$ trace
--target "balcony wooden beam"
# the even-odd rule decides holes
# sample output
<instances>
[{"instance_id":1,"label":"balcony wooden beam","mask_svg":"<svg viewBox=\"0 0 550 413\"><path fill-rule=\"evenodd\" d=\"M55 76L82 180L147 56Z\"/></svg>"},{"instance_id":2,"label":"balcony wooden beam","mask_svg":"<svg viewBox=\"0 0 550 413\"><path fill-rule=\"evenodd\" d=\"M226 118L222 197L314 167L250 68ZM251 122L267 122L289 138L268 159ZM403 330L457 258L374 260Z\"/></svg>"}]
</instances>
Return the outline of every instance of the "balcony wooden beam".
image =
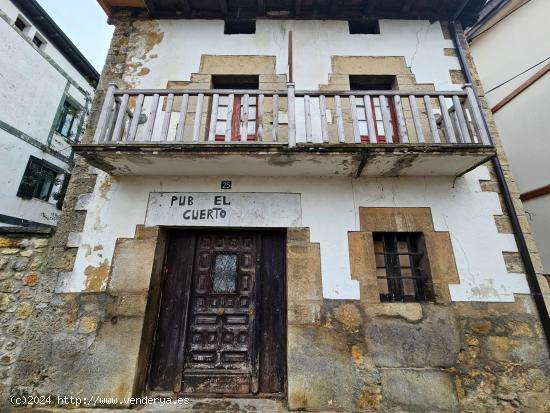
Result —
<instances>
[{"instance_id":1,"label":"balcony wooden beam","mask_svg":"<svg viewBox=\"0 0 550 413\"><path fill-rule=\"evenodd\" d=\"M361 20L366 18L371 19L411 19L440 20L449 19L462 0L421 1L417 0L367 0L350 2L341 0L311 1L295 0L291 2L279 0L272 0L268 3L264 0L259 0L252 2L244 2L236 0L202 0L191 3L190 0L172 0L172 2L157 0L98 0L108 15L112 15L115 9L120 7L147 8L151 16L155 18L191 18L214 19L227 18L254 19L259 17L280 18L288 18L288 14L280 13L269 14L266 9L281 11L285 11L298 18L304 19ZM471 23L476 17L480 6L485 0L471 0L463 14L463 19L469 20L465 24Z\"/></svg>"},{"instance_id":2,"label":"balcony wooden beam","mask_svg":"<svg viewBox=\"0 0 550 413\"><path fill-rule=\"evenodd\" d=\"M294 14L295 16L299 16L301 11L302 1L300 0L295 0L294 3Z\"/></svg>"},{"instance_id":3,"label":"balcony wooden beam","mask_svg":"<svg viewBox=\"0 0 550 413\"><path fill-rule=\"evenodd\" d=\"M406 0L401 10L404 14L405 13L409 12L412 6L416 0Z\"/></svg>"},{"instance_id":4,"label":"balcony wooden beam","mask_svg":"<svg viewBox=\"0 0 550 413\"><path fill-rule=\"evenodd\" d=\"M265 13L265 5L264 0L258 0L257 3L258 17L263 17Z\"/></svg>"},{"instance_id":5,"label":"balcony wooden beam","mask_svg":"<svg viewBox=\"0 0 550 413\"><path fill-rule=\"evenodd\" d=\"M228 13L228 7L227 0L218 0L220 10L223 16L226 16Z\"/></svg>"},{"instance_id":6,"label":"balcony wooden beam","mask_svg":"<svg viewBox=\"0 0 550 413\"><path fill-rule=\"evenodd\" d=\"M180 5L183 12L184 17L188 18L191 17L192 13L192 9L189 0L179 0L178 3Z\"/></svg>"},{"instance_id":7,"label":"balcony wooden beam","mask_svg":"<svg viewBox=\"0 0 550 413\"><path fill-rule=\"evenodd\" d=\"M157 9L155 0L144 0L145 5L148 11L151 15L156 15L157 13Z\"/></svg>"}]
</instances>

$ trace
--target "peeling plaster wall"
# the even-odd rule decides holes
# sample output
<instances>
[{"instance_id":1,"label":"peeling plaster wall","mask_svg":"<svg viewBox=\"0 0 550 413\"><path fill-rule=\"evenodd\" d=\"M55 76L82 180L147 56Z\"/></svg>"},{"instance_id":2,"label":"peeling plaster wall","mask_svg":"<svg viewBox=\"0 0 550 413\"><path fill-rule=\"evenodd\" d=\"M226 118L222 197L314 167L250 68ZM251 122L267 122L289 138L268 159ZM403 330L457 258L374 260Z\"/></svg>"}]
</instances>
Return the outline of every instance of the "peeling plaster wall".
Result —
<instances>
[{"instance_id":1,"label":"peeling plaster wall","mask_svg":"<svg viewBox=\"0 0 550 413\"><path fill-rule=\"evenodd\" d=\"M517 252L512 234L499 234L493 216L502 214L497 193L481 191L479 180L490 180L487 168L481 167L454 182L449 178L347 179L285 178L255 177L252 169L249 178L233 177L235 192L292 192L301 194L303 211L302 226L311 228L311 241L320 243L324 298L359 299L359 285L351 279L347 246L347 231L358 231L358 207L372 207L432 207L436 230L450 232L461 283L450 287L452 299L458 301L513 301L513 293L528 293L525 276L507 273L502 251ZM135 21L130 31L125 66L117 64L115 71L121 70L123 79L122 86L134 88L165 88L168 81L185 81L200 71L201 55L252 55L275 56L275 73L287 73L288 31L293 31L295 81L297 89L317 89L329 80L332 56L404 56L418 83L433 83L436 89L458 89L462 85L454 83L449 71L460 69L457 58L445 52L454 45L446 39L441 24L422 21L381 21L381 35L350 35L345 21L258 21L255 35L223 35L223 21L187 20ZM88 211L82 233L73 233L71 247L79 247L73 272L62 273L57 290L68 292L105 290L116 238L133 237L136 224L144 224L148 195L152 191L218 191L220 178L144 178L114 178L100 173L93 195L81 195L82 203L76 208Z\"/></svg>"},{"instance_id":2,"label":"peeling plaster wall","mask_svg":"<svg viewBox=\"0 0 550 413\"><path fill-rule=\"evenodd\" d=\"M461 283L450 287L452 299L456 301L513 301L513 293L529 293L525 278L522 274L508 274L501 251L517 251L512 234L498 234L493 217L502 213L496 193L481 191L478 180L488 178L487 168L481 167L453 183L453 178L385 178L381 179L363 178L358 179L340 178L226 177L222 179L233 179L233 192L285 192L301 194L302 210L302 226L311 228L311 241L320 243L324 298L345 299L359 299L359 286L350 276L347 232L359 230L358 207L431 207L436 231L449 231L456 260ZM132 238L137 225L144 224L149 193L161 191L190 192L218 192L221 178L211 177L198 178L154 177L109 177L101 172L95 191L87 201L87 216L73 272L61 277L59 290L67 292L94 291L105 289L108 273L105 268L111 264L116 238ZM270 225L268 216L265 225Z\"/></svg>"},{"instance_id":3,"label":"peeling plaster wall","mask_svg":"<svg viewBox=\"0 0 550 413\"><path fill-rule=\"evenodd\" d=\"M328 81L328 74L332 72L330 56L404 56L419 83L434 83L436 88L442 90L454 90L461 87L452 81L448 70L461 68L456 57L444 56L444 49L453 47L452 41L445 39L439 22L381 20L380 25L381 35L350 35L346 21L293 21L257 20L255 35L224 35L224 23L220 20L163 20L158 21L137 21L133 23L134 30L130 37L129 52L124 79L129 86L143 88L165 88L168 80L189 80L192 73L198 73L202 55L267 55L276 57L276 73L288 73L288 32L293 31L294 80L297 89L314 90Z\"/></svg>"},{"instance_id":4,"label":"peeling plaster wall","mask_svg":"<svg viewBox=\"0 0 550 413\"><path fill-rule=\"evenodd\" d=\"M527 289L524 276L508 275L501 251L517 251L511 234L498 234L493 215L502 214L497 194L481 192L478 179L490 179L486 168L480 168L457 181L453 189L451 180L446 178L366 180L324 179L235 178L237 191L293 192L302 193L303 225L311 228L312 241L321 243L324 296L328 298L358 298L359 288L350 276L348 251L341 248L347 244L347 231L356 231L358 206L427 206L432 208L437 230L450 231L462 284L450 287L453 300L513 301L513 293L526 293ZM223 21L191 20L132 21L123 76L124 86L135 88L165 88L168 81L186 81L199 72L202 55L252 55L275 56L275 73L287 73L288 33L292 29L294 44L294 76L297 89L317 89L329 80L332 56L404 56L417 82L434 84L437 90L459 89L461 85L454 83L449 71L460 69L457 59L444 52L453 46L452 41L446 39L440 23L421 21L381 21L381 35L350 35L346 21L286 21L258 20L255 35L223 35ZM220 187L217 179L173 178L109 178L101 174L96 189L89 202L86 221L73 273L64 274L60 281L60 291L104 290L116 237L132 237L136 225L144 223L148 192L154 191L215 191ZM474 229L483 235L479 240ZM200 38L200 48L195 47Z\"/></svg>"}]
</instances>

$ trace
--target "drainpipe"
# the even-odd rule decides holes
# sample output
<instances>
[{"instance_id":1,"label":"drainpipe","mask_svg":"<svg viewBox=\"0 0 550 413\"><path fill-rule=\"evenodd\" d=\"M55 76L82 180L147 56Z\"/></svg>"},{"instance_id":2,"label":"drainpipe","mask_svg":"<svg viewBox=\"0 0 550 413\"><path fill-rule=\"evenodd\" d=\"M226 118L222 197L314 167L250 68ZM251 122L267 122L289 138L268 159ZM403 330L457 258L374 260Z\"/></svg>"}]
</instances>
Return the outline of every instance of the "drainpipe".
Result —
<instances>
[{"instance_id":1,"label":"drainpipe","mask_svg":"<svg viewBox=\"0 0 550 413\"><path fill-rule=\"evenodd\" d=\"M549 348L550 346L550 317L542 293L539 282L516 211L513 204L513 200L508 186L505 177L498 155L495 155L492 159L492 164L497 177L498 182L507 212L510 219L516 243L525 268L527 280L533 299L535 303L546 338ZM449 26L454 44L458 54L458 58L467 83L475 85L473 78L468 65L464 50L458 37L459 27L457 20L460 16L470 0L465 0L456 12L449 22ZM491 143L493 142L484 111L481 110L482 118ZM475 93L476 99L479 106L481 109L481 103L478 95Z\"/></svg>"}]
</instances>

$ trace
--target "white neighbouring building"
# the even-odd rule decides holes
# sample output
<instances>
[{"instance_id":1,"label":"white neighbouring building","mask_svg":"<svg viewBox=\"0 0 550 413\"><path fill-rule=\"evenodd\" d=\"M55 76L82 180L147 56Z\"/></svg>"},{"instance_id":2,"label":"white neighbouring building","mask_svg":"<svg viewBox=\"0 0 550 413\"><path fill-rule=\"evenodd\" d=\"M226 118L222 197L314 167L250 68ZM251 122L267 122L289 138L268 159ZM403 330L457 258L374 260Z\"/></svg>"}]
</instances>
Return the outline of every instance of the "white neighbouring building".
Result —
<instances>
[{"instance_id":1,"label":"white neighbouring building","mask_svg":"<svg viewBox=\"0 0 550 413\"><path fill-rule=\"evenodd\" d=\"M487 93L487 99L490 106L520 192L540 253L545 274L550 276L550 165L548 161L550 120L548 113L548 102L550 98L550 41L550 28L547 19L550 14L550 2L543 0L513 0L501 1L491 0L486 4L478 22L467 33L471 49L479 71L481 81Z\"/></svg>"},{"instance_id":2,"label":"white neighbouring building","mask_svg":"<svg viewBox=\"0 0 550 413\"><path fill-rule=\"evenodd\" d=\"M0 0L0 215L0 226L44 227L56 225L63 200L63 194L74 159L71 145L79 141L97 82L100 75L35 0Z\"/></svg>"}]
</instances>

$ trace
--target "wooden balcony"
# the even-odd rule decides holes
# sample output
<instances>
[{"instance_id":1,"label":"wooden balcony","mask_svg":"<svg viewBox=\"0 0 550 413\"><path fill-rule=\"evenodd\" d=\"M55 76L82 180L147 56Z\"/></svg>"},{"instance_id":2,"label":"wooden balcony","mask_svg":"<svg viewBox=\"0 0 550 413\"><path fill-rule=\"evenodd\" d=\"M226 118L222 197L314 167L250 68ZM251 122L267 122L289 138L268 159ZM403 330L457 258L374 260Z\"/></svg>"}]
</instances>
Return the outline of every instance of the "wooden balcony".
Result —
<instances>
[{"instance_id":1,"label":"wooden balcony","mask_svg":"<svg viewBox=\"0 0 550 413\"><path fill-rule=\"evenodd\" d=\"M120 90L112 85L108 90L97 126L93 143L75 145L75 151L95 166L115 175L217 175L296 176L423 176L436 175L459 176L491 158L496 152L490 141L472 88L468 85L461 91L439 92L364 91L321 92L317 91L295 91L292 83L285 91L253 90Z\"/></svg>"}]
</instances>

